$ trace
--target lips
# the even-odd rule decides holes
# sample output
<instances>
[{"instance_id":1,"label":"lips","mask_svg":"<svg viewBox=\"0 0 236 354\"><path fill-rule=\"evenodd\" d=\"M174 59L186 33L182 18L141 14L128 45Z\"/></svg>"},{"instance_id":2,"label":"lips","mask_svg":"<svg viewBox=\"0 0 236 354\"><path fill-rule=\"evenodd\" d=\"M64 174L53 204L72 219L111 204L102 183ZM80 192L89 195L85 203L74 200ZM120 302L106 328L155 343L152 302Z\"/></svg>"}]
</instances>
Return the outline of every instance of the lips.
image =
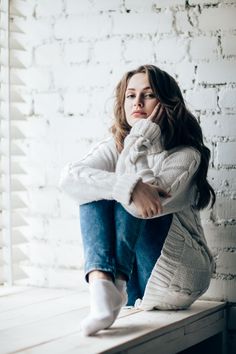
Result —
<instances>
[{"instance_id":1,"label":"lips","mask_svg":"<svg viewBox=\"0 0 236 354\"><path fill-rule=\"evenodd\" d=\"M136 116L140 116L141 115L142 116L147 114L143 111L135 111L131 113L133 114L132 115Z\"/></svg>"}]
</instances>

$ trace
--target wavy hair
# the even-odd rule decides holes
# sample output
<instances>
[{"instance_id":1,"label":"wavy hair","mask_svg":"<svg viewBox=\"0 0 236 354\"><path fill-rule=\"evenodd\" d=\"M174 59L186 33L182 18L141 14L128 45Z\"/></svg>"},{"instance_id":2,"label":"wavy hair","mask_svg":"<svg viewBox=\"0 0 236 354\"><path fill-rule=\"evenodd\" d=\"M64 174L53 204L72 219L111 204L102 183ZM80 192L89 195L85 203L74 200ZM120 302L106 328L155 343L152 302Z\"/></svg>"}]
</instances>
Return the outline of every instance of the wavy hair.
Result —
<instances>
[{"instance_id":1,"label":"wavy hair","mask_svg":"<svg viewBox=\"0 0 236 354\"><path fill-rule=\"evenodd\" d=\"M198 196L196 204L197 209L204 209L211 201L211 208L214 205L216 197L213 189L207 180L207 174L209 165L210 151L204 144L202 130L197 120L191 112L187 109L180 89L175 79L166 72L153 65L143 65L135 69L130 71L125 74L118 84L115 91L115 98L114 111L115 121L111 128L116 144L119 153L123 150L125 137L129 134L131 128L127 122L124 108L125 96L127 85L131 77L138 73L144 73L148 75L149 82L154 94L160 102L159 109L156 116L155 121L160 127L162 134L162 145L165 150L169 150L178 146L190 146L199 151L201 158L200 165L194 177L198 190Z\"/></svg>"}]
</instances>

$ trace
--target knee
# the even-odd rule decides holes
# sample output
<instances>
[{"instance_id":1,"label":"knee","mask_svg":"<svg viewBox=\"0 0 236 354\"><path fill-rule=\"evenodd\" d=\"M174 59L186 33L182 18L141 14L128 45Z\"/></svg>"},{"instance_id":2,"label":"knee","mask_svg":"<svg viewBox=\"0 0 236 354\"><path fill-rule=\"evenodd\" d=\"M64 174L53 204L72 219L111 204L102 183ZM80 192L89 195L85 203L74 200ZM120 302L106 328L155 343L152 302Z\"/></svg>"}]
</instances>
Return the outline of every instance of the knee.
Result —
<instances>
[{"instance_id":1,"label":"knee","mask_svg":"<svg viewBox=\"0 0 236 354\"><path fill-rule=\"evenodd\" d=\"M112 200L107 200L101 199L103 200L94 201L80 205L79 210L80 208L80 217L87 217L91 218L91 214L92 216L94 212L104 211L102 212L106 211L111 208L114 201Z\"/></svg>"}]
</instances>

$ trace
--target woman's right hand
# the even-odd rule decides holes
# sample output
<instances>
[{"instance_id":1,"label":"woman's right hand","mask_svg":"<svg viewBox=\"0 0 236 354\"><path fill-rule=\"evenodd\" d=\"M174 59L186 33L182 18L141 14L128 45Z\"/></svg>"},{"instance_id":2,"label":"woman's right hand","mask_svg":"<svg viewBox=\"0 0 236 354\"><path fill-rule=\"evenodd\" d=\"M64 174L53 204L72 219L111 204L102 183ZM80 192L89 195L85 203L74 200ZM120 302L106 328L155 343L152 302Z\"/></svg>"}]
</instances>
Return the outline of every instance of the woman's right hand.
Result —
<instances>
[{"instance_id":1,"label":"woman's right hand","mask_svg":"<svg viewBox=\"0 0 236 354\"><path fill-rule=\"evenodd\" d=\"M131 196L131 200L134 204L135 205L139 215L144 218L151 217L152 217L158 214L161 214L163 210L160 198L160 196L163 197L167 198L171 196L170 194L161 188L147 183L145 183L140 180L136 185L133 191Z\"/></svg>"}]
</instances>

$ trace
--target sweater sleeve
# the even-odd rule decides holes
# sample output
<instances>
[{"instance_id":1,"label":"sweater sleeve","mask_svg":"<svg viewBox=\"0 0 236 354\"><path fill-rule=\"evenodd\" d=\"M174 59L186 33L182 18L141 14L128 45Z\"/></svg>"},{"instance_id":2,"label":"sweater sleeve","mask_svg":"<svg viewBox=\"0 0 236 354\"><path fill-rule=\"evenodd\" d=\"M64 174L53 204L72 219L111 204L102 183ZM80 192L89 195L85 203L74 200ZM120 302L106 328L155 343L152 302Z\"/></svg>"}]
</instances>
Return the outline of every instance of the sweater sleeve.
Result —
<instances>
[{"instance_id":1,"label":"sweater sleeve","mask_svg":"<svg viewBox=\"0 0 236 354\"><path fill-rule=\"evenodd\" d=\"M134 187L140 178L140 177L135 174L129 174L125 173L119 174L115 172L116 165L118 157L118 153L116 149L114 140L109 138L104 141L96 145L84 158L79 161L67 164L63 169L61 173L59 184L60 189L66 193L80 204L82 204L98 200L105 199L110 200L114 199L123 204L128 205L130 202L131 194Z\"/></svg>"},{"instance_id":2,"label":"sweater sleeve","mask_svg":"<svg viewBox=\"0 0 236 354\"><path fill-rule=\"evenodd\" d=\"M171 194L171 198L161 198L163 209L163 213L167 213L176 212L182 210L186 206L191 204L196 196L196 185L193 189L194 184L193 181L194 176L197 171L200 164L200 153L193 148L189 147L184 147L171 153L165 157L162 163L161 169L155 173L155 180L154 184L162 188Z\"/></svg>"},{"instance_id":3,"label":"sweater sleeve","mask_svg":"<svg viewBox=\"0 0 236 354\"><path fill-rule=\"evenodd\" d=\"M163 150L161 143L161 134L160 127L155 123L142 119L137 122L132 128L129 134L125 139L124 144L124 149L123 149L117 165L117 171L124 171L124 170L128 173L134 173L140 177L144 182L153 183L155 182L153 171L149 167L147 159L147 150L153 149L154 153L159 153Z\"/></svg>"},{"instance_id":4,"label":"sweater sleeve","mask_svg":"<svg viewBox=\"0 0 236 354\"><path fill-rule=\"evenodd\" d=\"M159 126L155 123L145 120L139 120L132 128L129 135L125 138L125 145L119 163L119 168L123 168L130 173L134 172L142 178L143 182L154 184L162 188L171 194L171 198L161 198L163 209L163 214L165 214L179 211L189 204L195 190L191 188L194 174L195 174L200 164L200 155L198 151L191 147L180 147L167 152L163 150L161 142L161 132ZM154 154L162 154L161 158L162 162L157 166L149 167L147 159L147 152L153 151ZM135 210L133 202L131 208Z\"/></svg>"}]
</instances>

